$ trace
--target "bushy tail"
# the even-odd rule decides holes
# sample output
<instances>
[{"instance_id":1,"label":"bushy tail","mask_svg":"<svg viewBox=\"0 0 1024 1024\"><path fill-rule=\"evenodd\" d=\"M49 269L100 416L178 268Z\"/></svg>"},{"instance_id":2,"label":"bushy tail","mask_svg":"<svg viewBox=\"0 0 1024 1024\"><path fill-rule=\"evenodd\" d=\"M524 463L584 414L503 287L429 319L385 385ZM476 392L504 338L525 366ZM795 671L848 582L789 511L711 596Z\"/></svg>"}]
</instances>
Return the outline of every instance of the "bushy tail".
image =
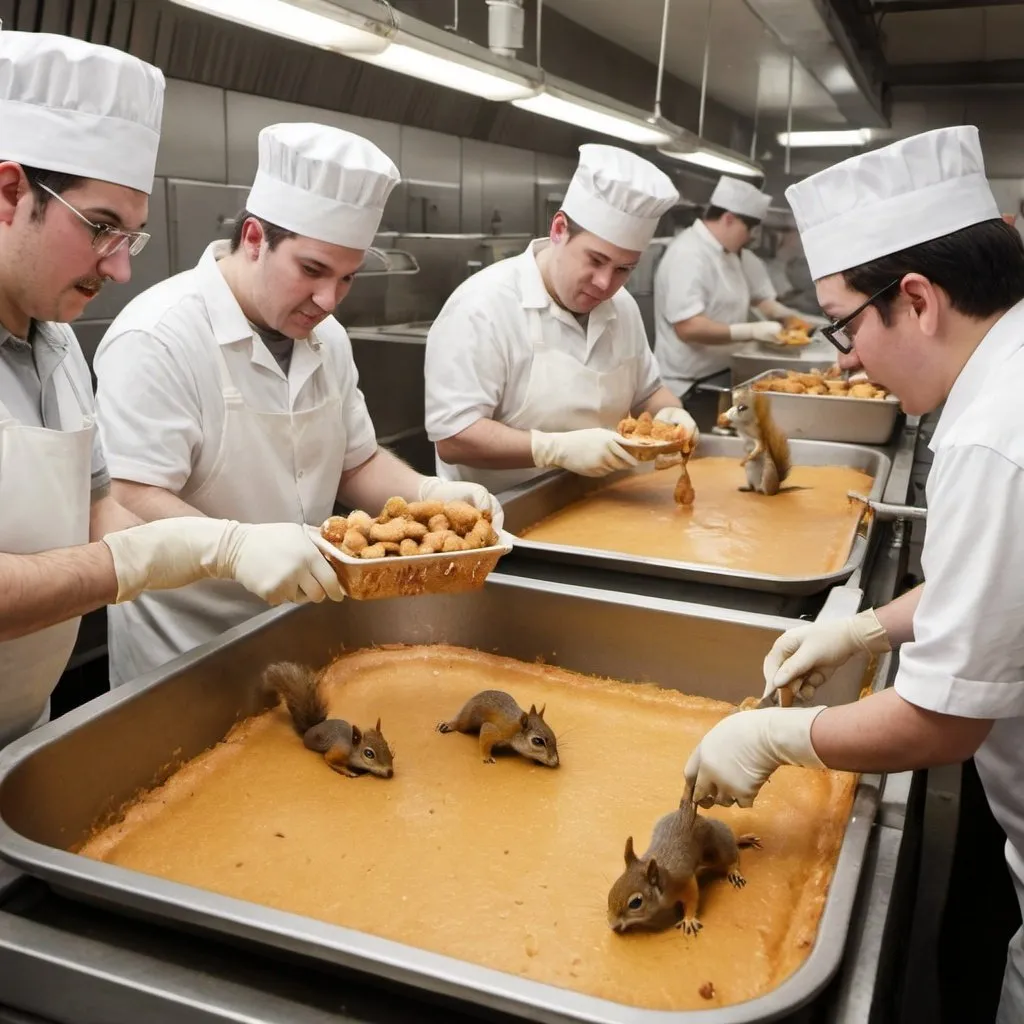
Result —
<instances>
[{"instance_id":1,"label":"bushy tail","mask_svg":"<svg viewBox=\"0 0 1024 1024\"><path fill-rule=\"evenodd\" d=\"M302 736L312 727L325 721L327 717L327 705L320 692L318 676L310 668L291 662L277 662L264 669L263 679L267 689L277 693L287 706L297 732Z\"/></svg>"},{"instance_id":2,"label":"bushy tail","mask_svg":"<svg viewBox=\"0 0 1024 1024\"><path fill-rule=\"evenodd\" d=\"M788 440L772 418L769 399L762 393L758 392L754 394L754 408L762 439L775 466L778 480L780 484L788 477L791 469L791 456Z\"/></svg>"}]
</instances>

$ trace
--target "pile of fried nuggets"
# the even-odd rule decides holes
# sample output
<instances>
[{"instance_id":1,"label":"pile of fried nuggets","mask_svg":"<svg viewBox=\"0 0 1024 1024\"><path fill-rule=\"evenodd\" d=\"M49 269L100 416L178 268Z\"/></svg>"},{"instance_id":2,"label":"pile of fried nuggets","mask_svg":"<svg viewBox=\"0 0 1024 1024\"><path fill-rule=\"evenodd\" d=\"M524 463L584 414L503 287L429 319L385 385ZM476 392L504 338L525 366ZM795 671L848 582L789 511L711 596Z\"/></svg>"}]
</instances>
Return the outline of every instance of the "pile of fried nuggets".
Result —
<instances>
[{"instance_id":1,"label":"pile of fried nuggets","mask_svg":"<svg viewBox=\"0 0 1024 1024\"><path fill-rule=\"evenodd\" d=\"M401 497L391 497L375 520L365 511L354 511L348 517L332 516L321 527L321 535L348 556L366 559L427 554L448 553L485 548L498 543L498 535L492 524L489 509L482 512L467 502L418 501L409 503Z\"/></svg>"},{"instance_id":2,"label":"pile of fried nuggets","mask_svg":"<svg viewBox=\"0 0 1024 1024\"><path fill-rule=\"evenodd\" d=\"M888 397L888 392L883 388L867 380L851 381L839 377L840 370L834 367L823 373L819 370L807 372L787 371L785 377L768 378L754 382L752 386L755 391L795 394L824 395L831 396L880 400Z\"/></svg>"}]
</instances>

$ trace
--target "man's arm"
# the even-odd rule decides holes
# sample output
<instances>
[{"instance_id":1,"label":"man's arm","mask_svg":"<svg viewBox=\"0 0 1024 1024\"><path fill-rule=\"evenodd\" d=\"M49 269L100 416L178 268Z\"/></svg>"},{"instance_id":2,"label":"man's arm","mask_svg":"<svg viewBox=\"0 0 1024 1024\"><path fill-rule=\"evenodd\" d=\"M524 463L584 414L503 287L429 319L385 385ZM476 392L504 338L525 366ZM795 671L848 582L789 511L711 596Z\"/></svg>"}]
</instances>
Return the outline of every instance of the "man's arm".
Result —
<instances>
[{"instance_id":1,"label":"man's arm","mask_svg":"<svg viewBox=\"0 0 1024 1024\"><path fill-rule=\"evenodd\" d=\"M508 469L529 468L535 465L531 444L531 432L510 427L491 419L482 418L455 436L436 441L437 453L443 461L449 464L488 469Z\"/></svg>"},{"instance_id":2,"label":"man's arm","mask_svg":"<svg viewBox=\"0 0 1024 1024\"><path fill-rule=\"evenodd\" d=\"M922 595L924 584L920 584L883 607L876 609L876 616L886 632L890 645L895 648L914 639L913 619Z\"/></svg>"},{"instance_id":3,"label":"man's arm","mask_svg":"<svg viewBox=\"0 0 1024 1024\"><path fill-rule=\"evenodd\" d=\"M110 550L101 542L86 545L30 555L0 554L0 642L14 639L81 615L114 601L119 590Z\"/></svg>"},{"instance_id":4,"label":"man's arm","mask_svg":"<svg viewBox=\"0 0 1024 1024\"><path fill-rule=\"evenodd\" d=\"M93 502L90 509L90 542L100 541L107 534L139 525L143 520L123 506L110 494L98 500Z\"/></svg>"},{"instance_id":5,"label":"man's arm","mask_svg":"<svg viewBox=\"0 0 1024 1024\"><path fill-rule=\"evenodd\" d=\"M677 337L682 342L707 345L725 345L734 343L730 331L730 325L716 321L701 314L672 324Z\"/></svg>"},{"instance_id":6,"label":"man's arm","mask_svg":"<svg viewBox=\"0 0 1024 1024\"><path fill-rule=\"evenodd\" d=\"M673 394L662 384L643 404L640 410L650 413L652 417L665 408L681 408L682 404L679 398Z\"/></svg>"},{"instance_id":7,"label":"man's arm","mask_svg":"<svg viewBox=\"0 0 1024 1024\"><path fill-rule=\"evenodd\" d=\"M824 709L814 720L810 738L818 756L828 768L866 773L903 771L957 763L972 756L988 735L993 723L991 719L975 719L943 714L919 707L905 700L892 688L853 703Z\"/></svg>"},{"instance_id":8,"label":"man's arm","mask_svg":"<svg viewBox=\"0 0 1024 1024\"><path fill-rule=\"evenodd\" d=\"M387 450L378 447L374 455L356 467L342 474L337 495L339 501L352 509L372 511L382 508L390 497L398 496L410 501L418 500L424 477Z\"/></svg>"},{"instance_id":9,"label":"man's arm","mask_svg":"<svg viewBox=\"0 0 1024 1024\"><path fill-rule=\"evenodd\" d=\"M166 488L115 478L112 482L112 496L128 513L137 517L137 522L147 522L166 518L203 516L203 514Z\"/></svg>"}]
</instances>

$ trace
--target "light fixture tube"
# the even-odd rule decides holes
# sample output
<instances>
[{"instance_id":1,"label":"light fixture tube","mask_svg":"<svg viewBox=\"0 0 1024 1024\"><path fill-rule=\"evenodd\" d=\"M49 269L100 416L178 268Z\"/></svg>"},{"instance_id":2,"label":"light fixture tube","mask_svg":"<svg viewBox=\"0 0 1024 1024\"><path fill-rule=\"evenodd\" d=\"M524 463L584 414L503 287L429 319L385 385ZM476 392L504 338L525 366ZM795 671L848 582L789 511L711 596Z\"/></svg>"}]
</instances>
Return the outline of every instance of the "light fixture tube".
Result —
<instances>
[{"instance_id":1,"label":"light fixture tube","mask_svg":"<svg viewBox=\"0 0 1024 1024\"><path fill-rule=\"evenodd\" d=\"M778 143L782 146L787 145L791 148L836 147L853 147L866 145L872 141L872 129L862 128L861 129L781 132L777 136Z\"/></svg>"}]
</instances>

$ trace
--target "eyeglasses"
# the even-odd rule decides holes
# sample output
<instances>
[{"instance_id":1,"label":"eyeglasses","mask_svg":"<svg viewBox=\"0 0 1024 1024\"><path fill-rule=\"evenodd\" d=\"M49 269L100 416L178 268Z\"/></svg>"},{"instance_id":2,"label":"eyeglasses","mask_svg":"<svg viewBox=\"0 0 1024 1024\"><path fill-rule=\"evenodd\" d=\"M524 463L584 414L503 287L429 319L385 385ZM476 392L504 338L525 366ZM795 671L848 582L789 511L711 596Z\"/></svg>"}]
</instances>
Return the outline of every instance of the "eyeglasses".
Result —
<instances>
[{"instance_id":1,"label":"eyeglasses","mask_svg":"<svg viewBox=\"0 0 1024 1024\"><path fill-rule=\"evenodd\" d=\"M37 186L57 200L79 218L92 232L92 247L102 259L112 256L127 244L130 256L137 256L143 250L152 236L144 231L128 232L106 225L95 224L89 220L78 210L50 188L36 181Z\"/></svg>"},{"instance_id":2,"label":"eyeglasses","mask_svg":"<svg viewBox=\"0 0 1024 1024\"><path fill-rule=\"evenodd\" d=\"M847 354L853 350L853 339L845 332L848 325L870 306L883 296L901 283L902 278L897 278L875 293L848 315L820 329L823 335L842 353Z\"/></svg>"}]
</instances>

